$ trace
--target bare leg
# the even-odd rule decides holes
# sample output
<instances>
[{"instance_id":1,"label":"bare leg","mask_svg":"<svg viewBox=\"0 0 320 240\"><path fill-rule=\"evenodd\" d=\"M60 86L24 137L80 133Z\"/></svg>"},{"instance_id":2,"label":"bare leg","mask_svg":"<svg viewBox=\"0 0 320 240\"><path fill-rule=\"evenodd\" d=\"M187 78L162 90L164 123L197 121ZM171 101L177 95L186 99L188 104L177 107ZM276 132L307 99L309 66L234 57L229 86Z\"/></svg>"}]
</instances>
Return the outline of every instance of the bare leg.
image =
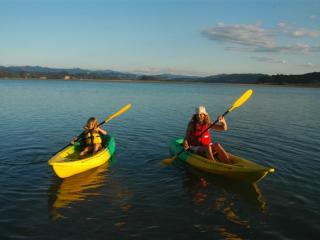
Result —
<instances>
[{"instance_id":1,"label":"bare leg","mask_svg":"<svg viewBox=\"0 0 320 240\"><path fill-rule=\"evenodd\" d=\"M199 148L196 153L210 160L214 160L213 152L211 146L213 145L203 145L200 147Z\"/></svg>"},{"instance_id":2,"label":"bare leg","mask_svg":"<svg viewBox=\"0 0 320 240\"><path fill-rule=\"evenodd\" d=\"M206 152L207 158L213 161L215 160L212 149L212 145L208 145L207 147L206 145Z\"/></svg>"},{"instance_id":3,"label":"bare leg","mask_svg":"<svg viewBox=\"0 0 320 240\"><path fill-rule=\"evenodd\" d=\"M214 146L214 148L217 153L220 160L221 161L228 164L232 164L233 163L230 159L229 155L224 149L221 144L217 143L215 143Z\"/></svg>"},{"instance_id":4,"label":"bare leg","mask_svg":"<svg viewBox=\"0 0 320 240\"><path fill-rule=\"evenodd\" d=\"M94 144L93 149L93 154L97 153L102 147L101 144Z\"/></svg>"},{"instance_id":5,"label":"bare leg","mask_svg":"<svg viewBox=\"0 0 320 240\"><path fill-rule=\"evenodd\" d=\"M84 148L83 151L81 151L79 155L81 156L79 157L83 157L88 154L88 152L92 150L92 146L88 146Z\"/></svg>"}]
</instances>

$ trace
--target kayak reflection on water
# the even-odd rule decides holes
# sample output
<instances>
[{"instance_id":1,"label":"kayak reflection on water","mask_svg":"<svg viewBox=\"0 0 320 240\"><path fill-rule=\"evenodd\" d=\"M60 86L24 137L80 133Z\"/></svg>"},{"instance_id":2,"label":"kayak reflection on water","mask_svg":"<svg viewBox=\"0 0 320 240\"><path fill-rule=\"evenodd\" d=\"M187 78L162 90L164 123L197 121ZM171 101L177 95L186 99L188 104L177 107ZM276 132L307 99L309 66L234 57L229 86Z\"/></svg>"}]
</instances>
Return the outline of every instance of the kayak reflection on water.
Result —
<instances>
[{"instance_id":1,"label":"kayak reflection on water","mask_svg":"<svg viewBox=\"0 0 320 240\"><path fill-rule=\"evenodd\" d=\"M195 228L201 232L216 232L223 238L230 239L228 238L243 239L240 235L245 231L251 228L250 220L247 213L243 214L241 212L241 204L249 204L251 209L253 210L252 215L260 214L264 214L267 212L266 203L257 184L239 182L219 176L207 174L199 170L193 168L186 164L181 169L186 170L184 177L183 186L185 190L190 196L190 198L194 205L194 210L197 214L198 218L205 219L206 224L196 224ZM230 222L239 228L236 234L233 229L230 229Z\"/></svg>"},{"instance_id":2,"label":"kayak reflection on water","mask_svg":"<svg viewBox=\"0 0 320 240\"><path fill-rule=\"evenodd\" d=\"M200 196L204 196L210 193L214 194L214 191L222 190L227 193L235 194L247 202L258 208L260 212L266 213L267 210L266 203L258 186L256 183L250 183L238 181L221 176L217 175L210 174L194 168L187 164L181 163L178 165L182 166L186 173L185 185L188 186L190 193L194 193L195 202L200 202L205 200L205 197L203 200ZM197 196L200 197L198 200Z\"/></svg>"},{"instance_id":3,"label":"kayak reflection on water","mask_svg":"<svg viewBox=\"0 0 320 240\"><path fill-rule=\"evenodd\" d=\"M49 197L48 200L49 214L51 218L55 219L63 217L59 210L66 208L71 204L75 202L85 200L89 196L94 196L101 195L100 191L101 187L105 185L107 180L109 163L106 163L98 167L62 180L56 181L50 188L48 193Z\"/></svg>"}]
</instances>

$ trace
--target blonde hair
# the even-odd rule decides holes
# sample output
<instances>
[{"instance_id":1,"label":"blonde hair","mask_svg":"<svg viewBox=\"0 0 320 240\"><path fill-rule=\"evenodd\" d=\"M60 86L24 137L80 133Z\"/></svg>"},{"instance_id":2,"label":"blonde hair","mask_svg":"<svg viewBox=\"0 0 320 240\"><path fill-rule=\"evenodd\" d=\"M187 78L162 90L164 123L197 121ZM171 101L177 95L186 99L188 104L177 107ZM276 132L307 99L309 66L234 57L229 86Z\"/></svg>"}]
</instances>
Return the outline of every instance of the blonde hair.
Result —
<instances>
[{"instance_id":1,"label":"blonde hair","mask_svg":"<svg viewBox=\"0 0 320 240\"><path fill-rule=\"evenodd\" d=\"M204 123L207 127L208 126L212 123L211 119L208 113L206 116L205 114ZM195 125L198 121L198 114L194 114L190 122L191 123L192 123L195 128Z\"/></svg>"},{"instance_id":2,"label":"blonde hair","mask_svg":"<svg viewBox=\"0 0 320 240\"><path fill-rule=\"evenodd\" d=\"M93 123L95 129L98 125L98 119L94 117L92 117L87 120L87 125L90 125L88 124Z\"/></svg>"}]
</instances>

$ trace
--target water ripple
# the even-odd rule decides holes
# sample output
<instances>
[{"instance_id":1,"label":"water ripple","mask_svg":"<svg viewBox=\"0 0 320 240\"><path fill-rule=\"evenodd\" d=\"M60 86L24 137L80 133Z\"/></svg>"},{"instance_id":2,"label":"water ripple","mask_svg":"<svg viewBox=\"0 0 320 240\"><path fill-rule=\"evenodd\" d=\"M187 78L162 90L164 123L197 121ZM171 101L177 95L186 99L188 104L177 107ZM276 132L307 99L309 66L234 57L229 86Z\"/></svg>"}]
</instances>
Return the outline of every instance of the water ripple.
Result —
<instances>
[{"instance_id":1,"label":"water ripple","mask_svg":"<svg viewBox=\"0 0 320 240\"><path fill-rule=\"evenodd\" d=\"M171 140L185 135L186 126L197 105L204 104L213 118L226 110L226 106L248 87L239 85L207 84L157 84L66 81L27 81L11 80L0 83L2 118L0 128L10 134L10 139L0 142L0 183L1 187L0 202L0 238L26 239L86 239L111 237L117 239L139 238L154 239L299 239L318 234L320 174L319 151L320 134L317 130L320 123L320 111L316 103L320 89L283 88L252 86L256 94L246 104L226 116L229 127L228 132L213 132L214 140L221 143L228 151L263 165L276 167L276 172L268 176L256 185L250 185L198 171L178 161L169 166L164 166L161 161L169 156L168 146ZM101 120L129 102L133 104L132 109L114 119L104 126L116 139L116 153L111 164L64 180L59 180L47 164L48 159L74 136L78 135L86 119L91 116L96 116Z\"/></svg>"}]
</instances>

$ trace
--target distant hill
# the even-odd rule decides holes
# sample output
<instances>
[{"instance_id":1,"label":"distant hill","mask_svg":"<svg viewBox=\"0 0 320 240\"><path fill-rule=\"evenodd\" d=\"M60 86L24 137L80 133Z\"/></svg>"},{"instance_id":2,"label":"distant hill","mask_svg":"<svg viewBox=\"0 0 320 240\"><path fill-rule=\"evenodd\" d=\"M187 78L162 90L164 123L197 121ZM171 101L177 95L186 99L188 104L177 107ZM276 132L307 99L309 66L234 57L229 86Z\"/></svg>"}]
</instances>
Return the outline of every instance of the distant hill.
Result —
<instances>
[{"instance_id":1,"label":"distant hill","mask_svg":"<svg viewBox=\"0 0 320 240\"><path fill-rule=\"evenodd\" d=\"M288 84L320 86L320 72L309 73L300 75L269 75L256 73L234 74L222 74L202 77L200 76L192 76L168 74L149 75L137 74L108 70L88 70L77 68L66 69L62 68L51 68L36 66L12 66L8 67L0 66L0 78L14 78L37 79L59 79L76 80L80 79L105 80L129 80L151 82L157 81L176 82L193 82L216 83L231 83L254 84L267 84L286 85Z\"/></svg>"},{"instance_id":2,"label":"distant hill","mask_svg":"<svg viewBox=\"0 0 320 240\"><path fill-rule=\"evenodd\" d=\"M298 85L311 85L320 86L320 72L311 72L313 73L309 73L300 75L284 75L280 74L274 75L269 76L267 75L257 80L257 84L267 84L286 85L291 84Z\"/></svg>"},{"instance_id":3,"label":"distant hill","mask_svg":"<svg viewBox=\"0 0 320 240\"><path fill-rule=\"evenodd\" d=\"M164 80L168 81L187 82L196 82L217 83L242 83L249 84L256 83L258 79L268 75L262 74L224 74L209 76L204 77L194 76L169 75L162 74L164 75L144 75L139 78L139 79L144 80Z\"/></svg>"},{"instance_id":4,"label":"distant hill","mask_svg":"<svg viewBox=\"0 0 320 240\"><path fill-rule=\"evenodd\" d=\"M262 74L221 74L219 75L215 75L202 78L202 81L208 82L225 83L256 83L258 79L259 79L268 75Z\"/></svg>"},{"instance_id":5,"label":"distant hill","mask_svg":"<svg viewBox=\"0 0 320 240\"><path fill-rule=\"evenodd\" d=\"M134 79L138 78L138 75L134 74L115 71L109 70L88 70L77 68L66 69L60 68L51 68L36 66L14 66L6 67L0 66L0 77L7 77L30 78L36 78L45 77L48 79L64 79L67 75L72 79Z\"/></svg>"}]
</instances>

